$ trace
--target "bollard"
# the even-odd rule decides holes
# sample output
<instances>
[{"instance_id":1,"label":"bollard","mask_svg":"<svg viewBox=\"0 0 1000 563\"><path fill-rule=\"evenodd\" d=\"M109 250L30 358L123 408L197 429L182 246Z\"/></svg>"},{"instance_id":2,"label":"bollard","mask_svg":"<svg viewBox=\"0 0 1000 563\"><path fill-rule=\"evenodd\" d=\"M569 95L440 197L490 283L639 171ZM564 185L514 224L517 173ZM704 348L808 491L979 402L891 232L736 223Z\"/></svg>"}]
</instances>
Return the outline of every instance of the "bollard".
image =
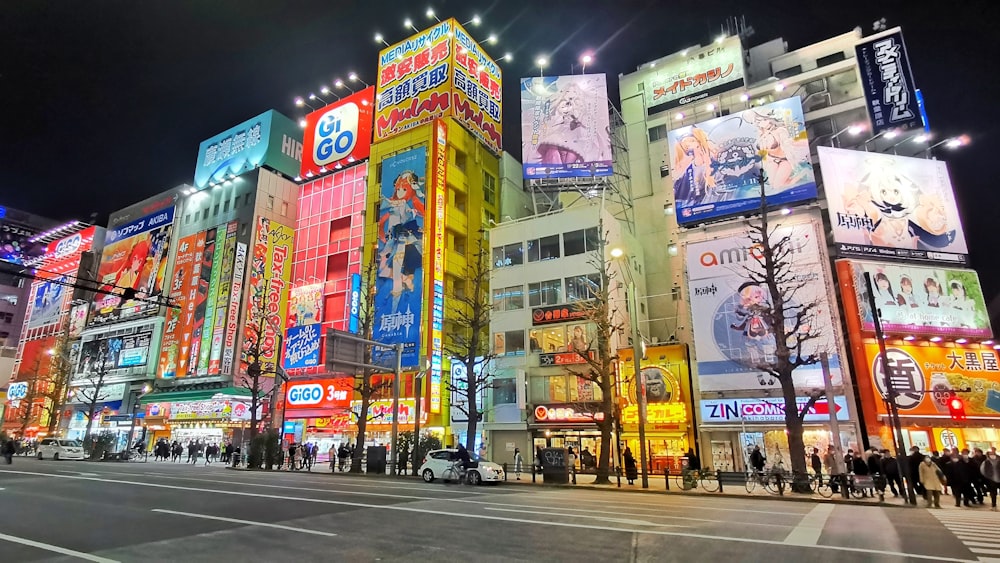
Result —
<instances>
[{"instance_id":1,"label":"bollard","mask_svg":"<svg viewBox=\"0 0 1000 563\"><path fill-rule=\"evenodd\" d=\"M532 482L535 483L536 481L536 471L537 467L533 462L532 467Z\"/></svg>"},{"instance_id":2,"label":"bollard","mask_svg":"<svg viewBox=\"0 0 1000 563\"><path fill-rule=\"evenodd\" d=\"M669 470L665 468L664 472L665 480L665 489L669 491L670 490L669 481Z\"/></svg>"},{"instance_id":3,"label":"bollard","mask_svg":"<svg viewBox=\"0 0 1000 563\"><path fill-rule=\"evenodd\" d=\"M719 492L722 493L724 492L724 488L723 483L722 474L721 470L716 472L716 476L719 486Z\"/></svg>"},{"instance_id":4,"label":"bollard","mask_svg":"<svg viewBox=\"0 0 1000 563\"><path fill-rule=\"evenodd\" d=\"M508 465L505 461L502 466L504 474L504 481L507 481L508 471Z\"/></svg>"}]
</instances>

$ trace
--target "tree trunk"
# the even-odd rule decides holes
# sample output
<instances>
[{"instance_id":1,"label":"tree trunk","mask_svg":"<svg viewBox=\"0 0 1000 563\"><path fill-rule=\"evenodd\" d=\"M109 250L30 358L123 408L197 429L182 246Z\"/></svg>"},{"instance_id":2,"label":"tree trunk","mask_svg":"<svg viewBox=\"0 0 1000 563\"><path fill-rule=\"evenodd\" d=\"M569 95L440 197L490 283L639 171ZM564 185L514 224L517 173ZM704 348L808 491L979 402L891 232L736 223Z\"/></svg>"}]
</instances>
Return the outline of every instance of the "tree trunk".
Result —
<instances>
[{"instance_id":1,"label":"tree trunk","mask_svg":"<svg viewBox=\"0 0 1000 563\"><path fill-rule=\"evenodd\" d=\"M778 379L781 383L783 397L785 405L785 421L789 451L790 463L793 479L791 491L801 493L810 493L811 489L809 485L805 454L805 447L803 437L803 425L798 410L798 405L791 371Z\"/></svg>"},{"instance_id":2,"label":"tree trunk","mask_svg":"<svg viewBox=\"0 0 1000 563\"><path fill-rule=\"evenodd\" d=\"M364 448L368 414L370 409L371 395L370 379L370 375L366 374L366 382L367 392L361 393L361 405L357 423L358 432L356 437L350 472L353 473L362 473L362 457L364 452Z\"/></svg>"},{"instance_id":3,"label":"tree trunk","mask_svg":"<svg viewBox=\"0 0 1000 563\"><path fill-rule=\"evenodd\" d=\"M259 406L259 379L255 378L252 383L251 409L250 430L250 442L252 443L254 438L257 436L258 432L257 410Z\"/></svg>"},{"instance_id":4,"label":"tree trunk","mask_svg":"<svg viewBox=\"0 0 1000 563\"><path fill-rule=\"evenodd\" d=\"M475 451L475 439L478 423L478 412L477 393L478 382L473 370L475 366L474 360L472 363L466 365L467 380L468 382L466 391L467 397L467 405L468 417L467 426L467 434L465 444L466 449L470 451Z\"/></svg>"},{"instance_id":5,"label":"tree trunk","mask_svg":"<svg viewBox=\"0 0 1000 563\"><path fill-rule=\"evenodd\" d=\"M601 434L601 445L598 462L596 484L606 484L610 483L610 462L613 443L612 431L613 417L611 394L611 387L609 378L606 377L601 381L602 395L601 407L600 412L604 415L604 419L597 424Z\"/></svg>"}]
</instances>

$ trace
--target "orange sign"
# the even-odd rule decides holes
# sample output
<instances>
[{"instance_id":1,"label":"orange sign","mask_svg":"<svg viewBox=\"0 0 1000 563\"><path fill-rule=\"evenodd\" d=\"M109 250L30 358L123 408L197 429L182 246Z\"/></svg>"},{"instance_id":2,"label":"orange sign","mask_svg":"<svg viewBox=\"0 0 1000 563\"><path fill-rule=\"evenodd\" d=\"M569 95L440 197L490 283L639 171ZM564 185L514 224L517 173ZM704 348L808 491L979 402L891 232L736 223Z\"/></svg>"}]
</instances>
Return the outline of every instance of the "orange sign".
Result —
<instances>
[{"instance_id":1,"label":"orange sign","mask_svg":"<svg viewBox=\"0 0 1000 563\"><path fill-rule=\"evenodd\" d=\"M988 347L961 347L889 345L886 352L893 388L898 393L896 403L902 416L947 416L949 411L947 403L953 392L964 401L968 418L1000 417L1000 352ZM864 348L873 390L881 396L873 397L871 392L864 399L874 401L878 414L886 414L887 386L884 367L877 343L865 343Z\"/></svg>"}]
</instances>

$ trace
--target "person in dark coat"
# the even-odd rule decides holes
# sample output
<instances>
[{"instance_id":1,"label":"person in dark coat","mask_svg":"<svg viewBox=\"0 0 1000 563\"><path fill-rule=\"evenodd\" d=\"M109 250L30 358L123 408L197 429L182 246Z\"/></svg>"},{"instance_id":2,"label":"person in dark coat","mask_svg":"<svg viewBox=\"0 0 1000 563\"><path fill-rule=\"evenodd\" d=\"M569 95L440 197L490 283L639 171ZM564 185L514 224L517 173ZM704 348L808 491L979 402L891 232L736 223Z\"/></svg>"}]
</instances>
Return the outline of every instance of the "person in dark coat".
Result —
<instances>
[{"instance_id":1,"label":"person in dark coat","mask_svg":"<svg viewBox=\"0 0 1000 563\"><path fill-rule=\"evenodd\" d=\"M920 453L919 446L913 446L907 460L907 477L913 485L915 491L922 496L926 496L924 488L920 481L920 475L919 471L920 465L926 455Z\"/></svg>"},{"instance_id":2,"label":"person in dark coat","mask_svg":"<svg viewBox=\"0 0 1000 563\"><path fill-rule=\"evenodd\" d=\"M987 459L982 449L975 447L973 455L969 458L969 462L973 470L973 483L974 489L977 495L978 504L983 505L985 497L988 494L985 479L980 471L981 464Z\"/></svg>"},{"instance_id":3,"label":"person in dark coat","mask_svg":"<svg viewBox=\"0 0 1000 563\"><path fill-rule=\"evenodd\" d=\"M690 471L699 471L701 468L700 460L698 456L694 452L693 448L689 448L689 450L686 455L688 462L687 466Z\"/></svg>"},{"instance_id":4,"label":"person in dark coat","mask_svg":"<svg viewBox=\"0 0 1000 563\"><path fill-rule=\"evenodd\" d=\"M898 497L900 492L904 491L897 461L886 448L881 451L882 456L880 461L881 465L881 473L883 474L894 497Z\"/></svg>"},{"instance_id":5,"label":"person in dark coat","mask_svg":"<svg viewBox=\"0 0 1000 563\"><path fill-rule=\"evenodd\" d=\"M958 507L962 505L963 497L965 507L970 507L970 501L973 499L971 465L961 458L953 451L951 461L946 464L945 469L945 474L948 482L952 489L955 500L955 506Z\"/></svg>"},{"instance_id":6,"label":"person in dark coat","mask_svg":"<svg viewBox=\"0 0 1000 563\"><path fill-rule=\"evenodd\" d=\"M763 453L758 445L755 445L749 459L752 468L758 473L763 473L766 460L766 457Z\"/></svg>"},{"instance_id":7,"label":"person in dark coat","mask_svg":"<svg viewBox=\"0 0 1000 563\"><path fill-rule=\"evenodd\" d=\"M6 460L7 465L11 465L14 454L16 450L16 445L14 440L8 440L0 446L0 452Z\"/></svg>"},{"instance_id":8,"label":"person in dark coat","mask_svg":"<svg viewBox=\"0 0 1000 563\"><path fill-rule=\"evenodd\" d=\"M819 449L814 447L810 456L810 465L814 473L819 480L820 483L822 483L822 461L819 454Z\"/></svg>"},{"instance_id":9,"label":"person in dark coat","mask_svg":"<svg viewBox=\"0 0 1000 563\"><path fill-rule=\"evenodd\" d=\"M931 456L932 462L936 464L943 474L946 465L950 460L952 451L945 447L942 453L940 456L937 451L933 451ZM942 484L942 494L947 495L948 493L948 488L947 484Z\"/></svg>"},{"instance_id":10,"label":"person in dark coat","mask_svg":"<svg viewBox=\"0 0 1000 563\"><path fill-rule=\"evenodd\" d=\"M624 466L627 480L629 485L632 485L637 478L637 468L636 461L629 447L627 446L624 453Z\"/></svg>"}]
</instances>

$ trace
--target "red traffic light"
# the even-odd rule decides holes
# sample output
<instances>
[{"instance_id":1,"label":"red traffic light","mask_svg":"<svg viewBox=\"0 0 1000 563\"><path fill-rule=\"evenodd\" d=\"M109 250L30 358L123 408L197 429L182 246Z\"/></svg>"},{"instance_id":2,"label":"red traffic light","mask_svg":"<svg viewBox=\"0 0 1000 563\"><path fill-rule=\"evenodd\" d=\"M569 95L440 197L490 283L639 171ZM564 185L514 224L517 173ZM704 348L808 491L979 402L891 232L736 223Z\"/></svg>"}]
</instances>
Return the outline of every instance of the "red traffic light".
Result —
<instances>
[{"instance_id":1,"label":"red traffic light","mask_svg":"<svg viewBox=\"0 0 1000 563\"><path fill-rule=\"evenodd\" d=\"M949 413L952 420L964 420L967 418L965 410L965 405L963 400L957 397L953 397L948 400Z\"/></svg>"}]
</instances>

